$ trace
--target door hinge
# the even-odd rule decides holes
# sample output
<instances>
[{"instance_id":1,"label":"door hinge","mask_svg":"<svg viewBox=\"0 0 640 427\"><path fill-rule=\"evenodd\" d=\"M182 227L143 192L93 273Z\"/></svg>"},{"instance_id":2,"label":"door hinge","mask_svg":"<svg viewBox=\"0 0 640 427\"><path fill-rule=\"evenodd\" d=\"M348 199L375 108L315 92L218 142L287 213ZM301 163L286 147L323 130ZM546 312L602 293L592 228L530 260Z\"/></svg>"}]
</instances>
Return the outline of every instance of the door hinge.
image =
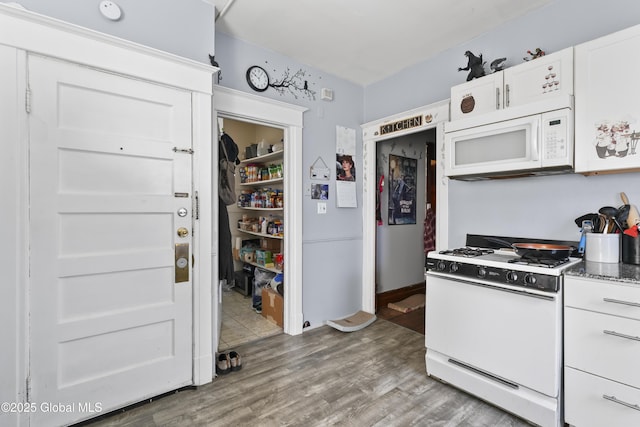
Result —
<instances>
[{"instance_id":1,"label":"door hinge","mask_svg":"<svg viewBox=\"0 0 640 427\"><path fill-rule=\"evenodd\" d=\"M31 112L31 91L29 86L27 86L25 94L25 109L28 114L32 113Z\"/></svg>"},{"instance_id":2,"label":"door hinge","mask_svg":"<svg viewBox=\"0 0 640 427\"><path fill-rule=\"evenodd\" d=\"M195 191L194 194L194 208L195 220L199 220L199 198L198 191Z\"/></svg>"},{"instance_id":3,"label":"door hinge","mask_svg":"<svg viewBox=\"0 0 640 427\"><path fill-rule=\"evenodd\" d=\"M175 147L173 147L173 151L177 153L179 152L180 153L192 154L194 153L193 149L189 148L187 149L183 149Z\"/></svg>"},{"instance_id":4,"label":"door hinge","mask_svg":"<svg viewBox=\"0 0 640 427\"><path fill-rule=\"evenodd\" d=\"M27 376L26 381L26 390L25 388L26 396L26 401L29 402L30 402L31 390L31 381L30 376Z\"/></svg>"}]
</instances>

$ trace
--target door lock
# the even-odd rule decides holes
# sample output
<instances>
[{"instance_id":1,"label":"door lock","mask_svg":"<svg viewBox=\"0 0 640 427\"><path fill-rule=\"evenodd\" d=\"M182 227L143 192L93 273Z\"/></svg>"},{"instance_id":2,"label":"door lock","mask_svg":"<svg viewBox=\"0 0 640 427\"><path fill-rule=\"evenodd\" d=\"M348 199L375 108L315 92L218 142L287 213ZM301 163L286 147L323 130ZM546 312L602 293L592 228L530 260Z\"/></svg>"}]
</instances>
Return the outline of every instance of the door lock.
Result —
<instances>
[{"instance_id":1,"label":"door lock","mask_svg":"<svg viewBox=\"0 0 640 427\"><path fill-rule=\"evenodd\" d=\"M189 265L188 261L189 257L189 243L180 243L175 245L175 283L185 282L189 281Z\"/></svg>"},{"instance_id":2,"label":"door lock","mask_svg":"<svg viewBox=\"0 0 640 427\"><path fill-rule=\"evenodd\" d=\"M189 233L188 229L184 227L179 227L177 231L177 235L182 238L186 237L190 234Z\"/></svg>"}]
</instances>

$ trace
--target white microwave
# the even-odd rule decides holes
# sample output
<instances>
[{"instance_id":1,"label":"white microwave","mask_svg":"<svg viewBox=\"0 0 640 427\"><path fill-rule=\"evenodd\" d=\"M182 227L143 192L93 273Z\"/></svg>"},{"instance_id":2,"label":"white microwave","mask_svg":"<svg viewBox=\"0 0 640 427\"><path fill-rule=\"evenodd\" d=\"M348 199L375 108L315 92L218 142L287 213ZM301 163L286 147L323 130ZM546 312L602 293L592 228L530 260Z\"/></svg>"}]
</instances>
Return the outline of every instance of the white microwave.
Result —
<instances>
[{"instance_id":1,"label":"white microwave","mask_svg":"<svg viewBox=\"0 0 640 427\"><path fill-rule=\"evenodd\" d=\"M541 175L570 172L573 168L574 153L573 114L571 108L563 108L554 111L536 114L445 132L445 175L453 179L474 180L513 176Z\"/></svg>"}]
</instances>

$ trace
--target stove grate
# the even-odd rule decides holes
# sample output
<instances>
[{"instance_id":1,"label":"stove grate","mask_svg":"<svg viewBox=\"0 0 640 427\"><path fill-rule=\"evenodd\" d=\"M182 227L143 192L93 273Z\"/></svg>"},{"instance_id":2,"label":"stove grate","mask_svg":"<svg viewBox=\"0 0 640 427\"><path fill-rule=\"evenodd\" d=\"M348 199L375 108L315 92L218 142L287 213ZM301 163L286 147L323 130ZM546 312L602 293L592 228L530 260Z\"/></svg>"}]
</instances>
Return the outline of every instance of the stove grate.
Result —
<instances>
[{"instance_id":1,"label":"stove grate","mask_svg":"<svg viewBox=\"0 0 640 427\"><path fill-rule=\"evenodd\" d=\"M466 247L462 247L464 248L459 248L447 250L440 251L439 254L452 255L466 257L475 257L490 254L495 252L491 249L482 248Z\"/></svg>"},{"instance_id":2,"label":"stove grate","mask_svg":"<svg viewBox=\"0 0 640 427\"><path fill-rule=\"evenodd\" d=\"M570 258L558 259L559 260L552 259L529 256L522 256L522 257L509 260L508 263L523 265L527 265L540 267L553 268L560 266L570 261Z\"/></svg>"}]
</instances>

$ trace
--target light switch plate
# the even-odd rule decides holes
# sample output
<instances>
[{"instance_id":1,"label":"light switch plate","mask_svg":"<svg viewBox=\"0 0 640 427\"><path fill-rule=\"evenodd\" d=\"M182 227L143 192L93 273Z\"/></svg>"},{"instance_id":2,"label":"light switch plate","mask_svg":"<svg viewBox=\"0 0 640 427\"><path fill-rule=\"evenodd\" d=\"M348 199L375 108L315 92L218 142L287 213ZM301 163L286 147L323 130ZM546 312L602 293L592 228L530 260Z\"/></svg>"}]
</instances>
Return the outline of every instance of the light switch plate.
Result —
<instances>
[{"instance_id":1,"label":"light switch plate","mask_svg":"<svg viewBox=\"0 0 640 427\"><path fill-rule=\"evenodd\" d=\"M327 207L326 203L322 202L318 202L320 203L317 203L317 213L320 214L326 214L327 212Z\"/></svg>"}]
</instances>

